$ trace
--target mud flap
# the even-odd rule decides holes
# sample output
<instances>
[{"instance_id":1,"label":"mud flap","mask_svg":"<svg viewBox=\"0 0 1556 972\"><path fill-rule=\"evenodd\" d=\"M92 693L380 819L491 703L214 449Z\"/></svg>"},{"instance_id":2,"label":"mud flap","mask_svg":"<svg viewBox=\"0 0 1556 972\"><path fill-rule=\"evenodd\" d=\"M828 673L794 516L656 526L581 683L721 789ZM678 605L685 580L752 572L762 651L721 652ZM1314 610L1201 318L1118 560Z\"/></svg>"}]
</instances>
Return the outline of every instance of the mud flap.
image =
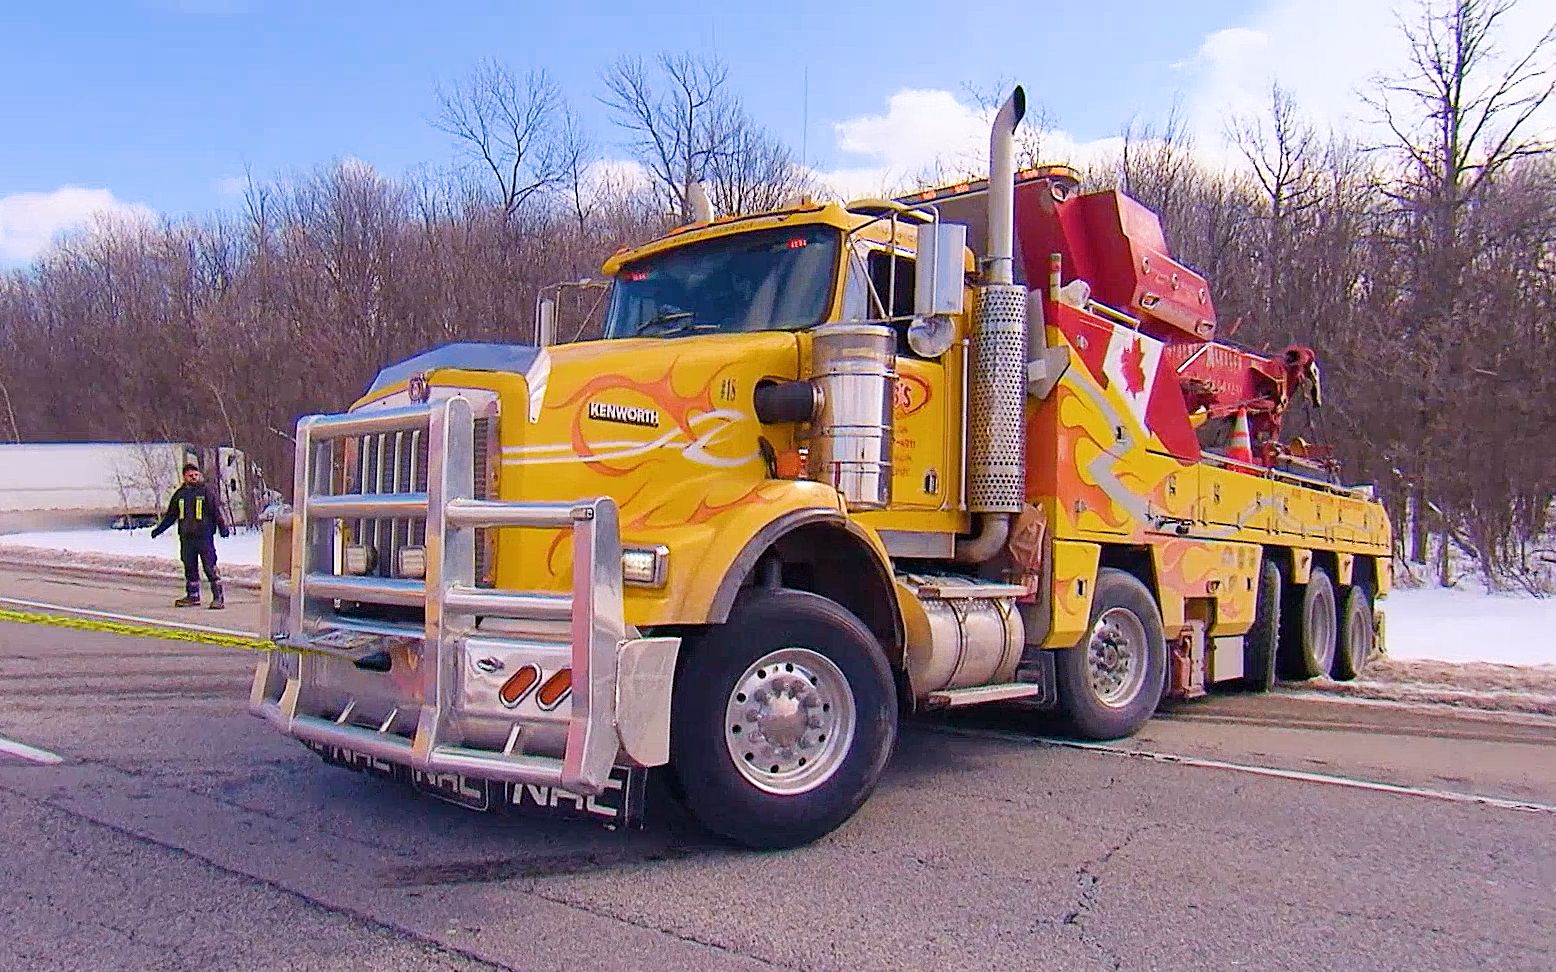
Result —
<instances>
[{"instance_id":1,"label":"mud flap","mask_svg":"<svg viewBox=\"0 0 1556 972\"><path fill-rule=\"evenodd\" d=\"M1058 704L1058 694L1054 651L1029 644L1025 649L1021 660L1017 665L1015 681L1040 685L1044 691L1039 695L1023 699L1019 702L1023 707L1044 710L1054 709Z\"/></svg>"}]
</instances>

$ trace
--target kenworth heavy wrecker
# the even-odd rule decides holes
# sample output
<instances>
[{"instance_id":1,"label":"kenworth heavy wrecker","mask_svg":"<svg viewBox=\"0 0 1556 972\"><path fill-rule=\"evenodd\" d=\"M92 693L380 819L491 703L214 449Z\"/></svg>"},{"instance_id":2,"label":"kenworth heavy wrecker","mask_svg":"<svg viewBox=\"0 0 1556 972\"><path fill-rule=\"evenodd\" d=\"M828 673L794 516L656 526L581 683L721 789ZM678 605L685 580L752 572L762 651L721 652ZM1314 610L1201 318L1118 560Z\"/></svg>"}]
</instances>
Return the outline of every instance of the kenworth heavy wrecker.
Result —
<instances>
[{"instance_id":1,"label":"kenworth heavy wrecker","mask_svg":"<svg viewBox=\"0 0 1556 972\"><path fill-rule=\"evenodd\" d=\"M563 345L449 344L386 368L350 411L299 420L293 504L266 527L269 629L280 646L257 669L251 710L331 760L396 775L473 806L530 801L618 816L650 767L667 767L668 787L708 829L755 848L801 845L837 828L867 799L888 761L902 712L1016 700L1056 712L1079 737L1104 740L1133 734L1165 699L1195 698L1218 682L1268 690L1276 675L1353 677L1381 642L1391 525L1368 489L1341 487L1322 449L1279 437L1286 408L1318 387L1312 352L1296 346L1273 359L1215 341L1216 317L1206 280L1170 256L1156 216L1118 191L1079 193L1073 169L1013 170L1012 134L1025 109L1017 87L994 119L990 179L891 200L801 204L760 215L700 219L607 261L611 289L604 339Z\"/></svg>"}]
</instances>

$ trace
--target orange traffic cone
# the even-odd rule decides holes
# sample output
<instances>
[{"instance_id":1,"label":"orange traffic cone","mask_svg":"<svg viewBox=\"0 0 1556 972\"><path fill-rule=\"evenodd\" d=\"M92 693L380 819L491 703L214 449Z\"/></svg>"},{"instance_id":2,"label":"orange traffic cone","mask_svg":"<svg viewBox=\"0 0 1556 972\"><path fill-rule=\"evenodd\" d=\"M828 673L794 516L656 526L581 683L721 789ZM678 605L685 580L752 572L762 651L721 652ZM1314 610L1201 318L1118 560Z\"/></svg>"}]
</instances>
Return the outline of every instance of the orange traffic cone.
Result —
<instances>
[{"instance_id":1,"label":"orange traffic cone","mask_svg":"<svg viewBox=\"0 0 1556 972\"><path fill-rule=\"evenodd\" d=\"M1231 459L1249 464L1253 464L1253 457L1251 447L1251 440L1246 410L1238 410L1236 416L1227 454Z\"/></svg>"}]
</instances>

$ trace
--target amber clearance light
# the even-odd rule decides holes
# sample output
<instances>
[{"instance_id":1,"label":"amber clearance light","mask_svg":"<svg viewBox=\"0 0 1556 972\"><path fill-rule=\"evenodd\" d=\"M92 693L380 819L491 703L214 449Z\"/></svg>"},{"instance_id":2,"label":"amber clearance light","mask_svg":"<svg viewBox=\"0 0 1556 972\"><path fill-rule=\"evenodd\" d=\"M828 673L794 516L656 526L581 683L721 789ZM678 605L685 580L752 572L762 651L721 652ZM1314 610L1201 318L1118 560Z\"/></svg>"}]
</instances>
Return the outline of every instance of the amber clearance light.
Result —
<instances>
[{"instance_id":1,"label":"amber clearance light","mask_svg":"<svg viewBox=\"0 0 1556 972\"><path fill-rule=\"evenodd\" d=\"M668 548L662 544L654 547L644 548L624 548L622 554L623 583L648 587L663 587L666 579L668 562Z\"/></svg>"}]
</instances>

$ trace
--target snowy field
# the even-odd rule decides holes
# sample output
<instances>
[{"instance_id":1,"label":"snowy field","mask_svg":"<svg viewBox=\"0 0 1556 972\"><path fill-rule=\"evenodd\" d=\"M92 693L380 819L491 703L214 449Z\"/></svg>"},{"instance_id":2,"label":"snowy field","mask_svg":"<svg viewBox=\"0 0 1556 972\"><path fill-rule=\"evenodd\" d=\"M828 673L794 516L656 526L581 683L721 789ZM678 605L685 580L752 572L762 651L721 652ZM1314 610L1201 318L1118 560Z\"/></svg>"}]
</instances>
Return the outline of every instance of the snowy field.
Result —
<instances>
[{"instance_id":1,"label":"snowy field","mask_svg":"<svg viewBox=\"0 0 1556 972\"><path fill-rule=\"evenodd\" d=\"M1556 664L1556 599L1439 588L1403 589L1396 587L1386 602L1388 656L1399 661L1430 660L1457 663L1480 662L1526 666ZM147 529L129 531L113 530L43 532L0 535L0 546L26 547L124 557L154 557L177 561L178 543L174 530L152 540ZM218 558L221 563L258 566L260 562L260 534L256 531L241 531L228 538L217 538Z\"/></svg>"},{"instance_id":2,"label":"snowy field","mask_svg":"<svg viewBox=\"0 0 1556 972\"><path fill-rule=\"evenodd\" d=\"M1556 599L1440 588L1401 589L1396 587L1385 601L1387 655L1394 659L1457 662L1487 662L1517 665L1556 665Z\"/></svg>"},{"instance_id":3,"label":"snowy field","mask_svg":"<svg viewBox=\"0 0 1556 972\"><path fill-rule=\"evenodd\" d=\"M179 545L176 529L171 529L153 540L150 535L150 528L131 530L117 530L111 529L0 534L0 546L40 548L59 551L129 557L154 557L177 561L179 557ZM261 563L260 536L258 531L238 530L229 538L216 537L217 562L257 566Z\"/></svg>"}]
</instances>

